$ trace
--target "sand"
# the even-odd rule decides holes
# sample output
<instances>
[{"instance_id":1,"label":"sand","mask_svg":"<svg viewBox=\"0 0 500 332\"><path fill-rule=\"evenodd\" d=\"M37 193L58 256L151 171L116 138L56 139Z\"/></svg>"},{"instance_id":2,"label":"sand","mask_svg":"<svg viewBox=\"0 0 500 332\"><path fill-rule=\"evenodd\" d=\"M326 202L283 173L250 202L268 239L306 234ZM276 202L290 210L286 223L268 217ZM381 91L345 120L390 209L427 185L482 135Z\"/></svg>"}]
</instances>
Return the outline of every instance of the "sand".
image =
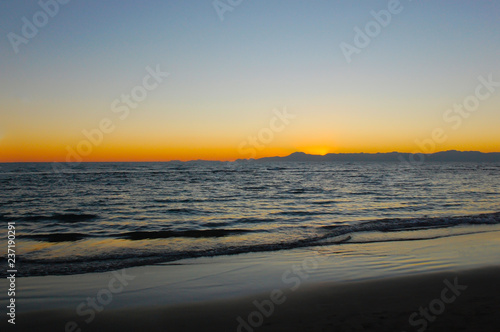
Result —
<instances>
[{"instance_id":1,"label":"sand","mask_svg":"<svg viewBox=\"0 0 500 332\"><path fill-rule=\"evenodd\" d=\"M299 287L295 290L290 289L276 290L248 297L226 300L157 307L143 306L118 310L102 310L89 324L82 320L74 327L66 322L76 319L74 309L66 311L55 310L21 313L17 316L15 329L7 325L5 317L0 324L1 331L102 331L238 331L242 332L261 331L433 331L500 331L500 326L500 266L479 269L425 274L360 282L327 282Z\"/></svg>"}]
</instances>

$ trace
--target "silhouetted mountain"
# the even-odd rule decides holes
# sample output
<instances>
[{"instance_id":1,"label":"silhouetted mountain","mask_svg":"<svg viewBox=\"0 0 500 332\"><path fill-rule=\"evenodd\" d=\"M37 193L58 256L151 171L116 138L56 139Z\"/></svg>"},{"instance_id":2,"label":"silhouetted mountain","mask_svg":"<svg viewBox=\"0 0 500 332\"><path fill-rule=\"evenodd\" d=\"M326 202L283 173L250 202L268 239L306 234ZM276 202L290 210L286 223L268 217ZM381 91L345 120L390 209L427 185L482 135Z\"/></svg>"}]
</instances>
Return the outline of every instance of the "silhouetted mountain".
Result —
<instances>
[{"instance_id":1,"label":"silhouetted mountain","mask_svg":"<svg viewBox=\"0 0 500 332\"><path fill-rule=\"evenodd\" d=\"M485 153L474 151L468 151L464 152L452 150L450 151L440 152L432 154L422 155L416 155L408 153L391 152L389 153L341 153L337 154L331 153L323 156L319 155L312 155L301 152L296 152L284 157L268 157L252 160L256 162L280 162L284 161L303 162L333 162L337 161L348 162L389 162L414 161L418 162L422 161L437 162L500 162L500 153Z\"/></svg>"}]
</instances>

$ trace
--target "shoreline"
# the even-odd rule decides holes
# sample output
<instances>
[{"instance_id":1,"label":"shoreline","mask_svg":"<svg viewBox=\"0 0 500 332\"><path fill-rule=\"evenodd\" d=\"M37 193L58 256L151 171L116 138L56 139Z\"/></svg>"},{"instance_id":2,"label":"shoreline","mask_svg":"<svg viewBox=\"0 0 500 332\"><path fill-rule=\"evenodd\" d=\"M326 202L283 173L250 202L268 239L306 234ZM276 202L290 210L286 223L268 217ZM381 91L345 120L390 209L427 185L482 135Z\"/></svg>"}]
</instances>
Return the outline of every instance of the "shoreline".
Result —
<instances>
[{"instance_id":1,"label":"shoreline","mask_svg":"<svg viewBox=\"0 0 500 332\"><path fill-rule=\"evenodd\" d=\"M252 253L230 256L188 259L179 262L132 268L112 272L75 275L19 278L17 282L16 307L16 326L12 328L6 319L0 322L0 330L33 331L134 331L139 330L164 331L167 324L174 331L235 331L239 332L268 331L418 331L409 323L410 315L440 296L446 279L453 284L456 276L460 286L464 279L468 288L464 297L460 296L456 302L466 301L455 311L445 310L442 323L431 323L439 328L434 331L460 330L456 321L468 323L482 317L493 324L497 322L491 317L500 307L500 290L496 284L500 276L500 239L495 226L489 228L490 232L469 233L450 237L415 241L377 242L322 246L267 253ZM477 321L473 331L487 331ZM414 317L414 324L423 326L422 318ZM485 229L471 226L463 231ZM0 280L0 286L4 288L5 280ZM445 309L453 306L446 302ZM273 312L267 316L272 304ZM467 322L460 319L467 316Z\"/></svg>"},{"instance_id":2,"label":"shoreline","mask_svg":"<svg viewBox=\"0 0 500 332\"><path fill-rule=\"evenodd\" d=\"M199 302L238 297L259 293L291 284L300 270L307 269L307 277L299 277L303 284L333 281L337 282L358 281L444 271L453 269L460 270L496 265L500 256L499 226L488 226L489 232L477 232L487 230L483 227L472 226L462 229L466 234L414 241L410 238L406 241L333 244L281 251L186 259L180 261L122 269L115 271L70 275L21 277L17 278L19 310L26 312L38 310L41 304L47 309L74 308L83 300L96 294L102 289L107 289L117 273L131 276L123 290L114 294L114 299L106 308L120 309L132 306L166 305ZM0 279L0 287L6 289L7 279ZM0 294L0 301L7 300L6 294Z\"/></svg>"}]
</instances>

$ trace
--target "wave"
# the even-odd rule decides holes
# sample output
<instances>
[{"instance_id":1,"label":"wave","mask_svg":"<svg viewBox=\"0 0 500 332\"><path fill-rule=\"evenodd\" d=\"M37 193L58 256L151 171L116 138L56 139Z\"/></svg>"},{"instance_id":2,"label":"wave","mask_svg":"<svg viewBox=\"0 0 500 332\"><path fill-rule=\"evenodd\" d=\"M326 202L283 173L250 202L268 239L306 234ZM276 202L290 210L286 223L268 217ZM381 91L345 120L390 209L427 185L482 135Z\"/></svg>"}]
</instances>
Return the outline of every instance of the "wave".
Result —
<instances>
[{"instance_id":1,"label":"wave","mask_svg":"<svg viewBox=\"0 0 500 332\"><path fill-rule=\"evenodd\" d=\"M211 172L215 174L220 173L239 173L240 171L241 170L233 169L223 169L221 170L212 170Z\"/></svg>"},{"instance_id":2,"label":"wave","mask_svg":"<svg viewBox=\"0 0 500 332\"><path fill-rule=\"evenodd\" d=\"M170 208L172 209L168 209L164 210L165 213L172 214L184 214L197 215L210 213L210 212L203 210L194 209L186 208Z\"/></svg>"},{"instance_id":3,"label":"wave","mask_svg":"<svg viewBox=\"0 0 500 332\"><path fill-rule=\"evenodd\" d=\"M249 186L247 187L243 187L242 190L249 191L264 191L270 188L269 186Z\"/></svg>"},{"instance_id":4,"label":"wave","mask_svg":"<svg viewBox=\"0 0 500 332\"><path fill-rule=\"evenodd\" d=\"M99 216L94 214L86 214L64 213L58 213L50 215L32 215L15 217L13 216L1 216L1 219L5 220L14 221L25 221L29 222L46 221L54 221L68 223L84 222L93 220L99 218Z\"/></svg>"},{"instance_id":5,"label":"wave","mask_svg":"<svg viewBox=\"0 0 500 332\"><path fill-rule=\"evenodd\" d=\"M335 215L339 213L335 212L317 211L281 211L283 212L278 212L274 213L275 215L292 216L308 216L327 215Z\"/></svg>"},{"instance_id":6,"label":"wave","mask_svg":"<svg viewBox=\"0 0 500 332\"><path fill-rule=\"evenodd\" d=\"M325 200L323 201L312 201L311 204L318 205L328 205L340 203L338 201L330 200Z\"/></svg>"},{"instance_id":7,"label":"wave","mask_svg":"<svg viewBox=\"0 0 500 332\"><path fill-rule=\"evenodd\" d=\"M153 201L157 203L202 203L207 201L208 200L200 199L193 199L195 198L183 199L165 198L163 199L154 199Z\"/></svg>"},{"instance_id":8,"label":"wave","mask_svg":"<svg viewBox=\"0 0 500 332\"><path fill-rule=\"evenodd\" d=\"M360 223L356 225L342 226L334 225L320 227L326 230L332 230L323 237L339 236L344 234L364 232L395 232L420 230L452 227L464 225L489 225L500 224L500 212L495 213L465 216L443 217L402 218L383 219L368 221Z\"/></svg>"},{"instance_id":9,"label":"wave","mask_svg":"<svg viewBox=\"0 0 500 332\"><path fill-rule=\"evenodd\" d=\"M474 232L467 232L455 234L439 235L423 237L407 238L384 239L362 240L349 241L350 244L363 244L378 243L395 242L414 241L429 240L445 238L466 235L479 234L483 233L487 233L489 231L476 231Z\"/></svg>"},{"instance_id":10,"label":"wave","mask_svg":"<svg viewBox=\"0 0 500 332\"><path fill-rule=\"evenodd\" d=\"M165 263L188 258L209 257L255 252L267 252L317 246L334 245L346 245L358 243L426 240L448 236L456 236L464 234L430 234L426 236L416 233L414 238L392 236L387 239L372 238L368 237L364 240L355 239L354 235L358 233L383 232L393 232L427 230L469 225L500 225L500 212L465 216L381 219L364 221L349 225L336 225L316 227L316 231L305 237L291 240L279 236L274 242L270 242L257 244L250 241L241 241L236 244L228 244L220 243L215 247L200 249L190 248L186 250L165 249L141 251L131 248L118 253L112 253L69 258L35 260L31 260L20 255L20 261L23 261L26 275L65 274L71 274L87 272L100 272L127 267ZM259 231L244 229L223 229L140 231L129 232L112 235L116 238L132 240L145 240L177 237L194 238L217 238L234 235L239 235ZM75 241L90 235L78 233L68 233L64 234L48 234L30 235L26 237L50 241Z\"/></svg>"},{"instance_id":11,"label":"wave","mask_svg":"<svg viewBox=\"0 0 500 332\"><path fill-rule=\"evenodd\" d=\"M248 223L252 224L257 223L269 223L278 221L277 219L261 218L243 217L245 218L240 218L233 221L236 223L241 223L245 224Z\"/></svg>"},{"instance_id":12,"label":"wave","mask_svg":"<svg viewBox=\"0 0 500 332\"><path fill-rule=\"evenodd\" d=\"M158 252L154 253L137 251L132 251L125 253L118 253L104 254L84 257L44 259L42 263L39 259L34 259L26 258L22 255L18 256L18 260L23 263L24 269L19 275L24 276L53 275L62 275L101 272L139 266L159 264L191 258L212 257L226 255L233 255L252 252L262 252L289 249L296 247L305 247L298 242L294 242L297 246L290 244L274 244L248 245L202 250L191 250L179 252ZM348 242L352 237L347 236L329 244L340 244Z\"/></svg>"},{"instance_id":13,"label":"wave","mask_svg":"<svg viewBox=\"0 0 500 332\"><path fill-rule=\"evenodd\" d=\"M247 233L252 232L251 230L239 229L209 229L207 230L194 230L174 231L170 230L160 231L140 231L123 233L115 235L115 237L127 239L132 240L136 240L153 239L181 237L182 238L212 238L223 237L231 235L239 235Z\"/></svg>"},{"instance_id":14,"label":"wave","mask_svg":"<svg viewBox=\"0 0 500 332\"><path fill-rule=\"evenodd\" d=\"M23 235L22 238L48 242L73 242L89 238L105 238L111 238L133 240L159 239L178 238L217 238L235 235L240 235L253 232L255 231L244 229L206 229L204 230L184 230L176 231L172 230L150 231L135 231L109 235L97 235L78 233L53 233L31 234Z\"/></svg>"},{"instance_id":15,"label":"wave","mask_svg":"<svg viewBox=\"0 0 500 332\"><path fill-rule=\"evenodd\" d=\"M51 234L40 234L24 235L21 237L40 241L51 242L73 242L81 240L85 238L90 237L88 235L79 233L55 233Z\"/></svg>"},{"instance_id":16,"label":"wave","mask_svg":"<svg viewBox=\"0 0 500 332\"><path fill-rule=\"evenodd\" d=\"M257 218L247 217L243 217L241 218L228 220L226 221L210 221L199 224L204 227L211 227L209 228L218 227L222 227L231 226L237 224L254 224L269 223L269 224L281 221L281 219L277 218L272 219L268 218Z\"/></svg>"}]
</instances>

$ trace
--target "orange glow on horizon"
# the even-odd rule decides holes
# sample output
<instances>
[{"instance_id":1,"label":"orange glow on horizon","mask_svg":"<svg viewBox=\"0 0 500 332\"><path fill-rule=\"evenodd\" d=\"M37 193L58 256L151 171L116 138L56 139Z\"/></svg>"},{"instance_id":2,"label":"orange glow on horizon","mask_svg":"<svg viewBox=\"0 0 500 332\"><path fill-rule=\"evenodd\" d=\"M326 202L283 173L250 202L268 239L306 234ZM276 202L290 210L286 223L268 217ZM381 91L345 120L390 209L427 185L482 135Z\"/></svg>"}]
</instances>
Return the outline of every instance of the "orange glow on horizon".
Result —
<instances>
[{"instance_id":1,"label":"orange glow on horizon","mask_svg":"<svg viewBox=\"0 0 500 332\"><path fill-rule=\"evenodd\" d=\"M95 147L89 155L85 156L78 154L75 149L62 145L57 145L7 146L4 144L0 146L0 162L63 162L67 161L74 162L146 162L179 160L184 161L196 160L233 161L239 159L248 159L248 156L243 156L238 153L237 148L231 147L179 147L157 146L109 146ZM254 159L278 156L283 157L295 152L302 152L313 155L325 155L329 153L385 153L390 152L421 153L416 146L405 149L377 149L373 147L358 148L348 147L330 147L326 146L299 146L292 148L269 147L258 152ZM450 150L466 151L499 152L494 145L484 144L481 149L474 146L448 147L433 152L438 152Z\"/></svg>"}]
</instances>

